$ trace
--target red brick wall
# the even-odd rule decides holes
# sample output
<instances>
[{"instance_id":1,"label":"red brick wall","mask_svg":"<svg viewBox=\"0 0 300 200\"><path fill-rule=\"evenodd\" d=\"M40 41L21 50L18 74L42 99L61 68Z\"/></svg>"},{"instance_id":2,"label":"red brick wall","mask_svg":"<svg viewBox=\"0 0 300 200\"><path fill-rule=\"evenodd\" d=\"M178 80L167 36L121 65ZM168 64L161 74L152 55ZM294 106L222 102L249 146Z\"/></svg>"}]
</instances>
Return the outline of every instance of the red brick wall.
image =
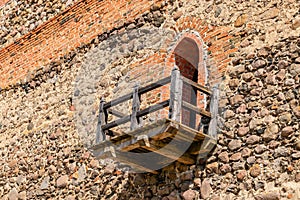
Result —
<instances>
[{"instance_id":1,"label":"red brick wall","mask_svg":"<svg viewBox=\"0 0 300 200\"><path fill-rule=\"evenodd\" d=\"M157 80L170 75L175 64L178 66L183 76L193 80L194 73L198 73L197 82L200 84L206 85L209 87L220 82L225 73L226 67L231 60L231 54L237 51L237 45L233 44L232 39L234 37L228 34L229 28L225 27L210 27L198 19L186 17L188 18L182 18L178 24L179 30L184 31L185 29L192 28L200 34L198 35L191 33L184 33L181 38L177 41L175 43L172 50L167 55L155 54L156 61L153 57L148 58L147 62L139 63L133 67L131 74L139 74L140 76L136 76L134 77L141 80L145 83L150 81L154 81L153 77ZM190 63L186 59L181 57L174 52L177 45L186 37L190 38L197 43L199 50L198 70ZM192 87L185 85L183 87L183 97L186 101L203 108L206 106L204 101L204 95L199 92L197 93L196 102L192 102ZM152 93L148 94L147 102L151 102L151 104L157 103L159 95L161 97L160 102L169 98L169 84ZM182 123L190 126L191 116L189 110L183 109L182 112ZM160 117L168 117L168 109L165 109L160 112ZM200 122L201 117L197 115L195 125L191 125L197 127ZM208 58L204 61L204 50L208 54ZM154 68L143 67L145 63L150 66L154 66ZM159 62L164 60L163 69L159 63ZM203 48L204 44L209 47L207 49ZM206 78L208 79L206 84Z\"/></svg>"},{"instance_id":2,"label":"red brick wall","mask_svg":"<svg viewBox=\"0 0 300 200\"><path fill-rule=\"evenodd\" d=\"M232 58L231 54L237 52L239 45L238 40L239 42L239 36L229 34L231 27L215 27L208 24L205 21L195 17L183 17L178 20L177 23L178 30L181 31L188 29L194 30L198 32L200 37L202 38L204 45L208 46L207 51L208 51L207 68L209 70L209 74L208 81L209 85L213 85L220 82L225 73L227 65L231 62ZM199 69L203 69L203 67L199 67ZM201 74L201 72L198 73Z\"/></svg>"},{"instance_id":3,"label":"red brick wall","mask_svg":"<svg viewBox=\"0 0 300 200\"><path fill-rule=\"evenodd\" d=\"M151 5L156 4L160 4L161 0L150 1L144 0L134 0L130 1L122 0L116 0L112 1L108 0L101 1L95 0L85 1L81 0L60 14L38 28L19 39L14 43L0 50L0 87L5 88L22 80L29 74L35 70L50 63L52 61L65 55L81 45L89 42L98 35L118 27L122 27L124 23L132 21L139 16L150 9Z\"/></svg>"},{"instance_id":4,"label":"red brick wall","mask_svg":"<svg viewBox=\"0 0 300 200\"><path fill-rule=\"evenodd\" d=\"M89 42L98 35L117 27L121 27L126 22L132 21L143 13L150 9L151 5L156 4L160 4L163 0L148 1L144 0L140 1L110 1L106 0L104 1L92 0L90 1L79 1L75 4L60 14L31 32L25 35L12 44L0 50L0 88L6 88L19 82L34 74L36 70L65 55L80 46ZM230 40L234 37L228 34L230 28L226 27L212 27L197 18L189 17L182 17L177 22L177 27L179 31L190 29L197 31L199 33L205 44L209 46L209 58L210 81L219 80L223 75L227 65L231 61L230 54L237 51L237 47L232 44ZM170 75L171 68L166 71Z\"/></svg>"},{"instance_id":5,"label":"red brick wall","mask_svg":"<svg viewBox=\"0 0 300 200\"><path fill-rule=\"evenodd\" d=\"M19 39L14 43L0 50L0 88L6 88L23 80L38 69L63 56L80 46L88 43L102 33L107 32L115 28L121 28L124 24L133 20L150 9L153 4L160 4L163 0L148 1L144 0L140 1L107 1L90 0L92 1L79 1L75 4L60 14L38 28ZM226 67L231 60L230 54L236 52L237 48L232 42L233 36L229 35L230 28L226 27L213 27L209 25L197 18L189 17L183 17L178 20L176 29L183 32L187 29L193 30L199 33L199 37L191 33L185 33L174 45L174 49L182 38L188 37L195 41L199 47L198 83L205 84L206 65L209 72L208 80L210 85L220 81L226 69ZM131 74L133 78L141 80L141 84L148 83L170 75L171 71L175 64L188 66L190 69L190 64L177 60L173 51L168 52L164 48L160 53L148 58L137 66L132 67ZM146 97L147 102L154 103L157 99L164 100L169 98L169 85L163 87ZM208 47L209 58L203 63L203 43ZM197 97L197 106L202 106L200 102L203 97L199 94ZM162 116L168 116L168 109L162 111ZM151 66L145 69L144 65ZM182 73L187 73L183 68Z\"/></svg>"}]
</instances>

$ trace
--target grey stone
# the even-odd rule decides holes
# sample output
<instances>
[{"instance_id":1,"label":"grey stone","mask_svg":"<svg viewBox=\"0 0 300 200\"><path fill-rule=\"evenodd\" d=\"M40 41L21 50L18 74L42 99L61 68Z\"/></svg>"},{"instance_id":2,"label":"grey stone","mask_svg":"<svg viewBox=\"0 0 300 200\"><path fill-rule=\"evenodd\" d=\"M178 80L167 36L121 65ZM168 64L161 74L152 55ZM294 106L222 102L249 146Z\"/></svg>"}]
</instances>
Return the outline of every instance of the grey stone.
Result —
<instances>
[{"instance_id":1,"label":"grey stone","mask_svg":"<svg viewBox=\"0 0 300 200\"><path fill-rule=\"evenodd\" d=\"M237 153L236 153L230 156L230 160L235 161L237 161L241 159L241 153L239 152Z\"/></svg>"},{"instance_id":2,"label":"grey stone","mask_svg":"<svg viewBox=\"0 0 300 200\"><path fill-rule=\"evenodd\" d=\"M201 198L206 199L211 195L209 194L213 191L212 190L210 183L210 179L206 179L208 178L204 179L201 185L200 192L201 190Z\"/></svg>"},{"instance_id":3,"label":"grey stone","mask_svg":"<svg viewBox=\"0 0 300 200\"><path fill-rule=\"evenodd\" d=\"M18 195L19 195L17 190L18 189L14 188L9 192L8 196L8 200L18 200Z\"/></svg>"},{"instance_id":4,"label":"grey stone","mask_svg":"<svg viewBox=\"0 0 300 200\"><path fill-rule=\"evenodd\" d=\"M252 67L255 69L261 68L266 66L266 61L260 59L258 60L257 60L252 63Z\"/></svg>"},{"instance_id":5,"label":"grey stone","mask_svg":"<svg viewBox=\"0 0 300 200\"><path fill-rule=\"evenodd\" d=\"M252 135L250 136L246 139L246 143L249 144L255 144L259 142L260 141L260 137L256 135Z\"/></svg>"},{"instance_id":6,"label":"grey stone","mask_svg":"<svg viewBox=\"0 0 300 200\"><path fill-rule=\"evenodd\" d=\"M249 157L250 156L252 152L251 149L250 149L246 147L247 148L243 148L241 152L242 153L242 157Z\"/></svg>"},{"instance_id":7,"label":"grey stone","mask_svg":"<svg viewBox=\"0 0 300 200\"><path fill-rule=\"evenodd\" d=\"M281 136L284 137L289 137L294 131L293 127L289 126L285 127L284 127L281 132Z\"/></svg>"},{"instance_id":8,"label":"grey stone","mask_svg":"<svg viewBox=\"0 0 300 200\"><path fill-rule=\"evenodd\" d=\"M27 198L27 192L25 191L23 191L18 194L18 198L21 200L26 200Z\"/></svg>"},{"instance_id":9,"label":"grey stone","mask_svg":"<svg viewBox=\"0 0 300 200\"><path fill-rule=\"evenodd\" d=\"M220 167L220 172L223 174L227 174L225 173L231 172L232 169L230 165L229 164L225 164Z\"/></svg>"},{"instance_id":10,"label":"grey stone","mask_svg":"<svg viewBox=\"0 0 300 200\"><path fill-rule=\"evenodd\" d=\"M287 123L287 124L291 122L292 118L292 117L291 113L289 113L285 112L287 113L283 113L279 116L279 120L283 123Z\"/></svg>"},{"instance_id":11,"label":"grey stone","mask_svg":"<svg viewBox=\"0 0 300 200\"><path fill-rule=\"evenodd\" d=\"M77 181L80 182L84 181L87 175L86 172L86 166L84 164L79 168L78 173L78 177Z\"/></svg>"},{"instance_id":12,"label":"grey stone","mask_svg":"<svg viewBox=\"0 0 300 200\"><path fill-rule=\"evenodd\" d=\"M223 152L219 154L218 157L222 162L227 163L229 162L229 159L228 152Z\"/></svg>"},{"instance_id":13,"label":"grey stone","mask_svg":"<svg viewBox=\"0 0 300 200\"><path fill-rule=\"evenodd\" d=\"M213 173L211 172L218 173L218 168L219 166L217 162L212 163L208 164L207 163L206 169L209 171L207 172Z\"/></svg>"},{"instance_id":14,"label":"grey stone","mask_svg":"<svg viewBox=\"0 0 300 200\"><path fill-rule=\"evenodd\" d=\"M255 200L279 200L280 198L280 194L276 192L266 192L268 193L260 194L255 196Z\"/></svg>"},{"instance_id":15,"label":"grey stone","mask_svg":"<svg viewBox=\"0 0 300 200\"><path fill-rule=\"evenodd\" d=\"M300 152L296 152L298 153L294 153L291 155L293 159L299 159L300 157Z\"/></svg>"},{"instance_id":16,"label":"grey stone","mask_svg":"<svg viewBox=\"0 0 300 200\"><path fill-rule=\"evenodd\" d=\"M45 190L49 188L50 177L48 176L46 176L42 181L40 187L41 190Z\"/></svg>"},{"instance_id":17,"label":"grey stone","mask_svg":"<svg viewBox=\"0 0 300 200\"><path fill-rule=\"evenodd\" d=\"M233 151L238 149L242 146L242 142L239 140L233 140L229 142L228 147L229 149Z\"/></svg>"},{"instance_id":18,"label":"grey stone","mask_svg":"<svg viewBox=\"0 0 300 200\"><path fill-rule=\"evenodd\" d=\"M277 138L277 133L279 132L279 128L277 124L272 123L272 124L269 125L262 136L263 140L268 141L273 140Z\"/></svg>"},{"instance_id":19,"label":"grey stone","mask_svg":"<svg viewBox=\"0 0 300 200\"><path fill-rule=\"evenodd\" d=\"M69 179L67 175L62 175L64 176L59 177L56 182L57 187L59 188L63 188L67 186L69 181Z\"/></svg>"},{"instance_id":20,"label":"grey stone","mask_svg":"<svg viewBox=\"0 0 300 200\"><path fill-rule=\"evenodd\" d=\"M256 177L260 175L261 173L261 169L259 165L256 164L254 165L250 168L250 174L252 177Z\"/></svg>"},{"instance_id":21,"label":"grey stone","mask_svg":"<svg viewBox=\"0 0 300 200\"><path fill-rule=\"evenodd\" d=\"M280 157L286 157L290 155L290 152L288 148L284 147L279 147L275 149L274 156L275 158Z\"/></svg>"},{"instance_id":22,"label":"grey stone","mask_svg":"<svg viewBox=\"0 0 300 200\"><path fill-rule=\"evenodd\" d=\"M184 200L193 200L197 199L197 195L198 196L196 191L194 190L188 189L190 190L188 190L184 192L183 192L182 196Z\"/></svg>"},{"instance_id":23,"label":"grey stone","mask_svg":"<svg viewBox=\"0 0 300 200\"><path fill-rule=\"evenodd\" d=\"M252 156L247 158L247 163L252 164L254 164L256 160L255 156Z\"/></svg>"}]
</instances>

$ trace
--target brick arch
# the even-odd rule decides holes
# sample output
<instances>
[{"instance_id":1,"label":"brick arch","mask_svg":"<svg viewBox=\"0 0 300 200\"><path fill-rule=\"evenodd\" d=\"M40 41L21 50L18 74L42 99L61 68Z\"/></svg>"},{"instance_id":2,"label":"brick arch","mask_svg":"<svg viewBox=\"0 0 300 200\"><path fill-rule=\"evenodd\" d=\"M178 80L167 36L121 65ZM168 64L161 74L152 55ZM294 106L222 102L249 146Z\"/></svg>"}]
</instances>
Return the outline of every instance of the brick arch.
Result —
<instances>
[{"instance_id":1,"label":"brick arch","mask_svg":"<svg viewBox=\"0 0 300 200\"><path fill-rule=\"evenodd\" d=\"M175 65L179 68L181 73L183 76L200 84L205 84L207 80L206 81L207 73L206 66L204 60L204 53L203 43L200 37L195 33L185 32L181 34L169 53L169 56L166 64L167 68L172 69ZM188 84L183 84L183 100L192 104L198 107L205 107L205 96L196 91ZM189 111L190 110L182 109L182 123L196 129L200 121L200 117L196 116L196 114Z\"/></svg>"},{"instance_id":2,"label":"brick arch","mask_svg":"<svg viewBox=\"0 0 300 200\"><path fill-rule=\"evenodd\" d=\"M198 70L198 78L197 76L198 81L197 82L202 84L206 84L208 75L204 58L206 53L206 51L204 47L204 43L199 33L195 31L182 31L178 36L175 42L171 44L171 48L169 48L168 55L166 59L166 69L167 67L166 73L169 74L173 68L175 63L181 58L183 58L184 59L196 69ZM192 54L191 54L191 51L197 52Z\"/></svg>"}]
</instances>

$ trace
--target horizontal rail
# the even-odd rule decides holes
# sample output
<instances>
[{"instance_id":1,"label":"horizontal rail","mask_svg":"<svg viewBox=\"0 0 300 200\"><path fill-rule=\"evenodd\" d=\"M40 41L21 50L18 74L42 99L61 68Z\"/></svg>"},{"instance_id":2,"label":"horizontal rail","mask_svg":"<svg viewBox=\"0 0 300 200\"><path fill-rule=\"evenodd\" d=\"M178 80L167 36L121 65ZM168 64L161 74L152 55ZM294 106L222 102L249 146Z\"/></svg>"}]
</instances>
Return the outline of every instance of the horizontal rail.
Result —
<instances>
[{"instance_id":1,"label":"horizontal rail","mask_svg":"<svg viewBox=\"0 0 300 200\"><path fill-rule=\"evenodd\" d=\"M181 76L181 77L183 81L184 82L199 90L204 93L208 95L211 95L212 94L210 90L208 88L201 85L195 82L194 82L191 80L183 76Z\"/></svg>"},{"instance_id":2,"label":"horizontal rail","mask_svg":"<svg viewBox=\"0 0 300 200\"><path fill-rule=\"evenodd\" d=\"M171 78L170 76L144 87L140 88L138 93L139 95L143 94L160 87L167 84L171 82ZM106 103L105 103L103 108L106 109L110 108L111 107L119 104L126 101L130 100L133 96L133 94L132 93L123 96L119 98Z\"/></svg>"},{"instance_id":3,"label":"horizontal rail","mask_svg":"<svg viewBox=\"0 0 300 200\"><path fill-rule=\"evenodd\" d=\"M164 101L155 105L149 107L143 110L137 112L136 118L137 117L141 117L156 111L168 106L169 106L169 100L165 100L167 101ZM111 128L113 128L119 125L129 122L131 119L131 115L128 115L120 119L116 120L104 125L102 125L102 130L107 130Z\"/></svg>"},{"instance_id":4,"label":"horizontal rail","mask_svg":"<svg viewBox=\"0 0 300 200\"><path fill-rule=\"evenodd\" d=\"M109 108L108 110L107 108L108 113L120 118L124 117L127 115L123 113L113 109Z\"/></svg>"},{"instance_id":5,"label":"horizontal rail","mask_svg":"<svg viewBox=\"0 0 300 200\"><path fill-rule=\"evenodd\" d=\"M185 101L183 101L182 104L183 107L189 110L196 112L196 113L201 115L203 116L207 116L205 117L211 118L211 113L203 109L197 107Z\"/></svg>"}]
</instances>

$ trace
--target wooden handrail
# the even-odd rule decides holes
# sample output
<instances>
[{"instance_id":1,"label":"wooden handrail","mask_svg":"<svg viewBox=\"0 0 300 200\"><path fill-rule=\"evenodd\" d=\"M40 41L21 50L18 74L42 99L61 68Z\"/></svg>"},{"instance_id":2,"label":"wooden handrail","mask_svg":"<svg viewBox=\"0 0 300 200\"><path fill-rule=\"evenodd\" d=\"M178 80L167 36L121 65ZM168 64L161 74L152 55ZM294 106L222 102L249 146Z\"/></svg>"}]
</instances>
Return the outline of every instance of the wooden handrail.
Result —
<instances>
[{"instance_id":1,"label":"wooden handrail","mask_svg":"<svg viewBox=\"0 0 300 200\"><path fill-rule=\"evenodd\" d=\"M131 121L130 129L133 130L140 126L140 118L151 113L166 107L169 106L169 118L176 121L180 121L181 109L184 108L201 115L210 118L214 117L217 114L212 114L204 109L199 108L189 102L184 101L182 98L182 82L186 83L190 85L197 90L202 92L208 95L211 95L214 99L215 93L211 92L208 88L201 85L187 78L182 76L178 68L174 68L172 72L171 76L162 79L158 81L144 87L140 88L137 85L132 93L128 94L106 103L102 100L100 106L99 117L96 141L98 142L104 139L104 134L111 130L110 129L122 124L124 124ZM141 95L151 91L167 84L171 82L170 91L170 99L164 101L148 107L142 110L139 110L140 99ZM128 115L110 108L131 99L133 98L132 113ZM107 115L108 113L112 114L120 118L107 124Z\"/></svg>"},{"instance_id":2,"label":"wooden handrail","mask_svg":"<svg viewBox=\"0 0 300 200\"><path fill-rule=\"evenodd\" d=\"M194 82L191 80L183 76L181 76L181 77L183 81L184 82L190 85L200 91L208 95L211 95L212 94L210 90L208 88L201 85L195 82Z\"/></svg>"},{"instance_id":3,"label":"wooden handrail","mask_svg":"<svg viewBox=\"0 0 300 200\"><path fill-rule=\"evenodd\" d=\"M189 110L196 112L196 113L206 117L211 118L211 113L203 109L197 107L185 101L182 102L182 107L183 107Z\"/></svg>"},{"instance_id":4,"label":"wooden handrail","mask_svg":"<svg viewBox=\"0 0 300 200\"><path fill-rule=\"evenodd\" d=\"M170 76L144 87L140 88L138 94L141 95L155 89L167 84L171 82L171 76ZM125 95L117 99L111 101L104 104L103 108L106 109L107 109L113 106L117 105L126 101L132 99L133 95L132 93Z\"/></svg>"},{"instance_id":5,"label":"wooden handrail","mask_svg":"<svg viewBox=\"0 0 300 200\"><path fill-rule=\"evenodd\" d=\"M167 100L152 106L150 106L147 108L143 110L137 112L136 117L141 117L156 111L168 106L169 106L169 100ZM127 115L127 116L121 118L117 120L111 122L107 124L101 126L102 130L107 130L111 128L113 128L119 125L129 122L131 119L131 115Z\"/></svg>"},{"instance_id":6,"label":"wooden handrail","mask_svg":"<svg viewBox=\"0 0 300 200\"><path fill-rule=\"evenodd\" d=\"M123 113L118 111L111 108L110 108L106 110L108 111L108 113L120 118L127 116L125 115L127 114L123 114Z\"/></svg>"}]
</instances>

